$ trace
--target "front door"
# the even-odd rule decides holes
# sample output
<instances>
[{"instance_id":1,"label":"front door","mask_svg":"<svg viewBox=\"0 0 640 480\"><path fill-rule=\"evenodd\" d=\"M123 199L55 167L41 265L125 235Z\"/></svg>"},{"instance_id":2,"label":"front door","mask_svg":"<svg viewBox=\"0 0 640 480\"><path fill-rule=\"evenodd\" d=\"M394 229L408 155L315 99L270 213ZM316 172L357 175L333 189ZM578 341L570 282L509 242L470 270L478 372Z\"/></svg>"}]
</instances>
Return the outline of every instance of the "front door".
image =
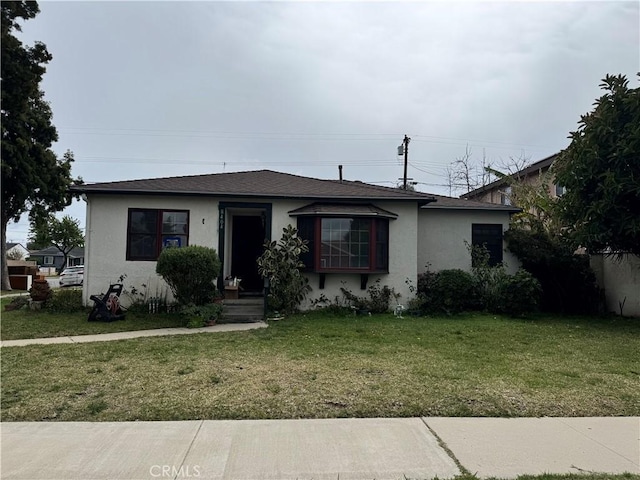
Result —
<instances>
[{"instance_id":1,"label":"front door","mask_svg":"<svg viewBox=\"0 0 640 480\"><path fill-rule=\"evenodd\" d=\"M257 260L263 251L263 246L265 239L265 223L264 216L258 215L245 216L243 215L234 215L232 225L232 244L231 275L242 280L240 284L242 293L254 293L263 291L263 280L258 273Z\"/></svg>"}]
</instances>

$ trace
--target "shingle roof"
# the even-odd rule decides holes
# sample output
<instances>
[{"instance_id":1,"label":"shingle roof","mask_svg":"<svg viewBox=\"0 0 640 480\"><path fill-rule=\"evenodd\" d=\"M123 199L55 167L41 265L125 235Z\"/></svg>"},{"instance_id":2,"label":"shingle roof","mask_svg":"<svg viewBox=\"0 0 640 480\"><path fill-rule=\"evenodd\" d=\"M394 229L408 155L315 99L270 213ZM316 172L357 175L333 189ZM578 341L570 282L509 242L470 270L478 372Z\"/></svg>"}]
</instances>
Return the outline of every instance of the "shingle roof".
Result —
<instances>
[{"instance_id":1,"label":"shingle roof","mask_svg":"<svg viewBox=\"0 0 640 480\"><path fill-rule=\"evenodd\" d=\"M517 208L476 201L455 198L368 184L359 181L339 180L325 180L266 170L253 171L122 181L90 184L70 187L73 192L82 193L160 195L184 195L231 196L281 198L290 198L295 197L315 200L336 201L413 200L425 206L421 208L500 210L518 212Z\"/></svg>"},{"instance_id":2,"label":"shingle roof","mask_svg":"<svg viewBox=\"0 0 640 480\"><path fill-rule=\"evenodd\" d=\"M54 246L50 246L40 250L31 252L30 256L63 256L62 252ZM84 247L74 247L68 254L69 257L80 257L84 256Z\"/></svg>"},{"instance_id":3,"label":"shingle roof","mask_svg":"<svg viewBox=\"0 0 640 480\"><path fill-rule=\"evenodd\" d=\"M279 197L288 198L295 197L311 199L388 200L415 200L424 202L433 201L433 196L429 194L373 185L357 181L325 180L266 170L253 171L135 180L91 184L71 187L72 191L77 193L130 194L198 195L258 197Z\"/></svg>"},{"instance_id":4,"label":"shingle roof","mask_svg":"<svg viewBox=\"0 0 640 480\"><path fill-rule=\"evenodd\" d=\"M480 210L503 211L513 213L521 211L521 209L512 206L495 204L466 199L434 195L435 201L421 207L424 209L453 209L476 210Z\"/></svg>"}]
</instances>

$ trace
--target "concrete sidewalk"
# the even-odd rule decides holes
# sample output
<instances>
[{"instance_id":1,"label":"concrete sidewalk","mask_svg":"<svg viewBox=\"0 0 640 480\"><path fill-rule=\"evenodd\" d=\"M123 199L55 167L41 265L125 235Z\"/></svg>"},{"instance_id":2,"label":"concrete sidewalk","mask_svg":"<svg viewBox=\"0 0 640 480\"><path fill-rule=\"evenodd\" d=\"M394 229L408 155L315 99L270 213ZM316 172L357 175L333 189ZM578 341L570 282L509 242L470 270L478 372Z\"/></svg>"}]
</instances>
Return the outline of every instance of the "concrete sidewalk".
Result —
<instances>
[{"instance_id":1,"label":"concrete sidewalk","mask_svg":"<svg viewBox=\"0 0 640 480\"><path fill-rule=\"evenodd\" d=\"M342 479L410 479L452 478L461 473L460 467L480 477L513 478L521 474L602 472L607 473L640 473L640 417L612 417L608 418L535 418L513 419L487 418L416 418L151 422L57 423L45 422L0 424L2 478L8 480L81 479L259 479Z\"/></svg>"},{"instance_id":2,"label":"concrete sidewalk","mask_svg":"<svg viewBox=\"0 0 640 480\"><path fill-rule=\"evenodd\" d=\"M0 347L9 347L16 346L57 344L68 343L79 343L111 341L144 337L175 335L237 331L241 331L267 327L268 325L263 322L256 322L254 323L247 323L221 324L207 327L197 328L168 328L98 334L57 337L28 339L8 340L0 341Z\"/></svg>"}]
</instances>

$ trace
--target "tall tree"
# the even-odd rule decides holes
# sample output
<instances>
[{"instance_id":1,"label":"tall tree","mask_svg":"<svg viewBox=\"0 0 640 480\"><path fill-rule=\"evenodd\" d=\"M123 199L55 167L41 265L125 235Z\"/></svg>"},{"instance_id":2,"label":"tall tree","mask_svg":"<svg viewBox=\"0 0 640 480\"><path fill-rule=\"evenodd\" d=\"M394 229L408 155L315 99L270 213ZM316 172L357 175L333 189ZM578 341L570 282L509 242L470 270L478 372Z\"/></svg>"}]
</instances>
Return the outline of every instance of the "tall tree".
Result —
<instances>
[{"instance_id":1,"label":"tall tree","mask_svg":"<svg viewBox=\"0 0 640 480\"><path fill-rule=\"evenodd\" d=\"M594 110L582 116L577 131L570 133L571 143L560 155L553 167L557 183L566 187L566 192L558 202L558 211L566 227L568 236L578 244L593 252L608 251L616 254L625 252L640 255L640 88L630 89L625 75L612 76L608 74L599 86L607 93L596 100Z\"/></svg>"},{"instance_id":2,"label":"tall tree","mask_svg":"<svg viewBox=\"0 0 640 480\"><path fill-rule=\"evenodd\" d=\"M73 159L71 152L67 152L62 160L58 160L50 147L57 139L57 131L51 120L52 112L40 88L40 83L46 70L45 66L52 58L43 43L37 42L31 47L25 46L13 33L20 30L19 21L33 18L40 12L36 1L12 1L0 3L1 21L1 164L2 182L1 237L0 241L2 264L1 289L10 289L6 260L6 229L9 221L18 221L23 213L30 210L32 215L61 210L71 202L69 187L80 180L73 180L71 176L71 163Z\"/></svg>"},{"instance_id":3,"label":"tall tree","mask_svg":"<svg viewBox=\"0 0 640 480\"><path fill-rule=\"evenodd\" d=\"M31 228L32 234L30 241L35 241L56 247L63 255L63 266L67 265L68 254L76 247L80 247L84 245L84 235L79 225L79 221L67 215L58 220L53 214L49 214L44 217L31 218Z\"/></svg>"}]
</instances>

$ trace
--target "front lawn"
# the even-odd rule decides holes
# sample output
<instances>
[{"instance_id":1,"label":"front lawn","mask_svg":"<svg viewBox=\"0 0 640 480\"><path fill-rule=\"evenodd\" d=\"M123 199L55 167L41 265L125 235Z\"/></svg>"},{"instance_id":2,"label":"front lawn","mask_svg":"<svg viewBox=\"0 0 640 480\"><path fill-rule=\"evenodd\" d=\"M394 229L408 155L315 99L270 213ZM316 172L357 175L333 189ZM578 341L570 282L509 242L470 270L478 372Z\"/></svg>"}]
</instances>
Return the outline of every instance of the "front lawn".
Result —
<instances>
[{"instance_id":1,"label":"front lawn","mask_svg":"<svg viewBox=\"0 0 640 480\"><path fill-rule=\"evenodd\" d=\"M391 315L335 318L319 314L299 315L255 331L144 338L114 342L2 348L2 412L4 421L59 420L155 420L429 416L597 416L640 415L640 321L613 317L596 319L539 317L534 320L517 320L489 315L468 315L452 318L395 318Z\"/></svg>"},{"instance_id":2,"label":"front lawn","mask_svg":"<svg viewBox=\"0 0 640 480\"><path fill-rule=\"evenodd\" d=\"M88 322L87 319L90 309L72 313L52 313L46 310L32 311L25 308L13 311L4 311L4 306L10 302L12 298L1 298L0 305L2 309L0 327L0 339L5 340L50 337L75 335L92 334L184 326L185 318L179 315L155 314L151 315L132 312L127 313L124 320L113 322Z\"/></svg>"}]
</instances>

